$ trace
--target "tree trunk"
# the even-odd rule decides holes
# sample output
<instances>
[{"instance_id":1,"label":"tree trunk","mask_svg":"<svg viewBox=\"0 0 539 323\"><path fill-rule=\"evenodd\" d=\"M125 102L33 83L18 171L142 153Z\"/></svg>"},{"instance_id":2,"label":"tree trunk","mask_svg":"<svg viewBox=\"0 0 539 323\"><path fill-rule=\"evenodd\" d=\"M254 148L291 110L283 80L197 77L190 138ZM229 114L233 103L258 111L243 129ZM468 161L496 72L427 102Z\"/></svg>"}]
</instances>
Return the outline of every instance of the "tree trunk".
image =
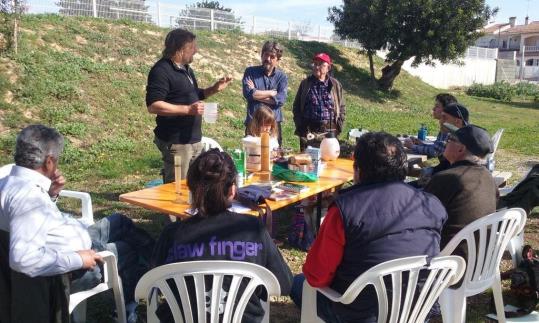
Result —
<instances>
[{"instance_id":1,"label":"tree trunk","mask_svg":"<svg viewBox=\"0 0 539 323\"><path fill-rule=\"evenodd\" d=\"M375 85L376 83L375 73L374 71L373 54L371 51L369 51L367 52L370 66L370 72L371 80L371 84Z\"/></svg>"},{"instance_id":2,"label":"tree trunk","mask_svg":"<svg viewBox=\"0 0 539 323\"><path fill-rule=\"evenodd\" d=\"M393 83L395 79L399 74L401 70L401 68L404 62L403 60L398 60L393 63L393 64L385 66L382 70L382 75L378 81L378 85L381 90L387 91L391 89L393 85Z\"/></svg>"}]
</instances>

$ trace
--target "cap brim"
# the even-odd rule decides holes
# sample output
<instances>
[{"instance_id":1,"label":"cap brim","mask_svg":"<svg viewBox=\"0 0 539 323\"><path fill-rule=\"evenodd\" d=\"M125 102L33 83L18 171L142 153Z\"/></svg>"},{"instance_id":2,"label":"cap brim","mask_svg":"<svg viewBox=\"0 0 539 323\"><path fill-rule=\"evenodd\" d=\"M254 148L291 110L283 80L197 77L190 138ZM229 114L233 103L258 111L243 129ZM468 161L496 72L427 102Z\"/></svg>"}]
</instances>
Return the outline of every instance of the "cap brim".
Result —
<instances>
[{"instance_id":1,"label":"cap brim","mask_svg":"<svg viewBox=\"0 0 539 323\"><path fill-rule=\"evenodd\" d=\"M459 128L452 124L447 122L443 123L443 126L449 130L450 132L454 133L459 130Z\"/></svg>"}]
</instances>

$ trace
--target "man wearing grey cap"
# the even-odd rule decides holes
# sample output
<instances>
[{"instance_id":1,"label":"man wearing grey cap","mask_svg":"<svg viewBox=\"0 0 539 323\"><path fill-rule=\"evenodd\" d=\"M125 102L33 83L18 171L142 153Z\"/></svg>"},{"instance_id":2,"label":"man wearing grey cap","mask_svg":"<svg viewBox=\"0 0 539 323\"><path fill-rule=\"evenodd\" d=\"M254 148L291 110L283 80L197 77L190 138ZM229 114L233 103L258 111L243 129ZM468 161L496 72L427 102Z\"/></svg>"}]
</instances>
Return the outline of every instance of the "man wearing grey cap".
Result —
<instances>
[{"instance_id":1,"label":"man wearing grey cap","mask_svg":"<svg viewBox=\"0 0 539 323\"><path fill-rule=\"evenodd\" d=\"M493 150L488 132L483 128L473 125L468 125L457 130L451 130L443 156L451 163L449 168L434 175L424 190L433 194L439 198L448 213L448 219L442 231L441 249L445 246L455 234L468 224L479 218L492 213L496 211L496 196L497 188L493 177L482 164L484 157Z\"/></svg>"}]
</instances>

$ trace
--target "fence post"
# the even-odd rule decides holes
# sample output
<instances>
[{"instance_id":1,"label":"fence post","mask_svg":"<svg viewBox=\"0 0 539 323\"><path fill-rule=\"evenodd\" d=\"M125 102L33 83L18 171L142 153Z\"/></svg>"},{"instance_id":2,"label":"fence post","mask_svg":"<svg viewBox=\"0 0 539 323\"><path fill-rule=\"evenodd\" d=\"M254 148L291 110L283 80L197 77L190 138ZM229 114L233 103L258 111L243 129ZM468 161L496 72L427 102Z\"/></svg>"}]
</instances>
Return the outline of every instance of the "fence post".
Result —
<instances>
[{"instance_id":1,"label":"fence post","mask_svg":"<svg viewBox=\"0 0 539 323\"><path fill-rule=\"evenodd\" d=\"M319 25L318 28L318 42L322 41L321 40L321 25Z\"/></svg>"},{"instance_id":2,"label":"fence post","mask_svg":"<svg viewBox=\"0 0 539 323\"><path fill-rule=\"evenodd\" d=\"M161 15L160 4L159 0L156 0L156 4L157 18L156 20L158 28L159 27L161 27L160 18Z\"/></svg>"},{"instance_id":3,"label":"fence post","mask_svg":"<svg viewBox=\"0 0 539 323\"><path fill-rule=\"evenodd\" d=\"M255 33L255 17L253 14L252 21L251 34L254 35Z\"/></svg>"},{"instance_id":4,"label":"fence post","mask_svg":"<svg viewBox=\"0 0 539 323\"><path fill-rule=\"evenodd\" d=\"M521 51L520 69L520 81L523 81L524 77L525 69L525 46L524 42L525 38L521 36L521 48L520 53Z\"/></svg>"},{"instance_id":5,"label":"fence post","mask_svg":"<svg viewBox=\"0 0 539 323\"><path fill-rule=\"evenodd\" d=\"M96 18L97 18L97 7L96 0L92 0L92 1L93 17Z\"/></svg>"},{"instance_id":6,"label":"fence post","mask_svg":"<svg viewBox=\"0 0 539 323\"><path fill-rule=\"evenodd\" d=\"M289 20L288 25L288 40L291 40L291 23Z\"/></svg>"},{"instance_id":7,"label":"fence post","mask_svg":"<svg viewBox=\"0 0 539 323\"><path fill-rule=\"evenodd\" d=\"M215 27L214 26L214 11L212 8L210 11L210 30L213 31L214 31Z\"/></svg>"}]
</instances>

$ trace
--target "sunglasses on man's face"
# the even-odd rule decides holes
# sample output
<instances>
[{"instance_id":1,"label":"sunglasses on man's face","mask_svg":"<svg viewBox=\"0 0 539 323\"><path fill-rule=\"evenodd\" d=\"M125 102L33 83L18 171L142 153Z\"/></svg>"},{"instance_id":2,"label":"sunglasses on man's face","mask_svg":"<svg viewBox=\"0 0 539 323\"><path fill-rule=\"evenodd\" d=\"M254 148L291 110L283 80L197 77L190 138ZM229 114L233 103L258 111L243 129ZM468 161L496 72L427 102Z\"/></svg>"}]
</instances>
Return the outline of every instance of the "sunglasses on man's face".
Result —
<instances>
[{"instance_id":1,"label":"sunglasses on man's face","mask_svg":"<svg viewBox=\"0 0 539 323\"><path fill-rule=\"evenodd\" d=\"M457 137L453 135L449 135L447 139L447 142L460 143L460 142Z\"/></svg>"},{"instance_id":2,"label":"sunglasses on man's face","mask_svg":"<svg viewBox=\"0 0 539 323\"><path fill-rule=\"evenodd\" d=\"M462 121L464 126L467 126L468 124L468 123L465 119L461 111L459 106L457 105L456 104L457 113L459 117Z\"/></svg>"}]
</instances>

